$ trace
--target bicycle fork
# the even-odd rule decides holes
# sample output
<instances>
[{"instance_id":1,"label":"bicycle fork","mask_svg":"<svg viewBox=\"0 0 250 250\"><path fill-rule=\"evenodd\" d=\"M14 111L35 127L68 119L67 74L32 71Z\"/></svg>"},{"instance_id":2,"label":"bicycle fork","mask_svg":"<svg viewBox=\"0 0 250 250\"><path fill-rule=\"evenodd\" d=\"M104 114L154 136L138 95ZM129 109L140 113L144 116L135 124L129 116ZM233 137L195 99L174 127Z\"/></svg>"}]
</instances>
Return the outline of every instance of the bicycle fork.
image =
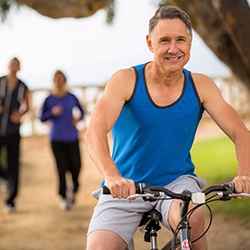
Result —
<instances>
[{"instance_id":1,"label":"bicycle fork","mask_svg":"<svg viewBox=\"0 0 250 250\"><path fill-rule=\"evenodd\" d=\"M190 227L189 222L187 218L187 214L188 210L189 201L182 201L180 205L180 215L182 219L179 225L180 239L180 249L183 250L192 250L192 248L190 238Z\"/></svg>"},{"instance_id":2,"label":"bicycle fork","mask_svg":"<svg viewBox=\"0 0 250 250\"><path fill-rule=\"evenodd\" d=\"M189 232L190 228L189 223L188 221L183 221L183 223L181 223L180 228L180 244L181 250L190 250L192 249L191 245Z\"/></svg>"}]
</instances>

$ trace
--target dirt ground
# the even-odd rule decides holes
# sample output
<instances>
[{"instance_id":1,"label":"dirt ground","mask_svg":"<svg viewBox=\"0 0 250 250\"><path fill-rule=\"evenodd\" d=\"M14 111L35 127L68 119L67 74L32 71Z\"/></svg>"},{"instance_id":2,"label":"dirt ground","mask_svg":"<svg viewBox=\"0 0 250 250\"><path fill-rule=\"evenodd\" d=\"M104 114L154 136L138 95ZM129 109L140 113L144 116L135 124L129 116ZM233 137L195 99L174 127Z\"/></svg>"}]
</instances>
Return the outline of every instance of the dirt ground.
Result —
<instances>
[{"instance_id":1,"label":"dirt ground","mask_svg":"<svg viewBox=\"0 0 250 250\"><path fill-rule=\"evenodd\" d=\"M81 187L78 195L76 204L67 212L59 210L59 198L57 194L57 177L47 137L42 136L40 137L26 137L22 139L21 150L21 171L20 192L17 201L17 211L12 214L7 214L3 213L5 193L3 185L0 184L0 250L56 250L85 249L86 233L89 221L96 201L91 197L91 191L98 188L101 177L93 165L86 151L85 144L81 141L81 147L83 163L83 167L80 177ZM250 249L250 221L244 224L237 222L236 219L214 214L213 224L211 229L208 234L208 238L210 245L210 249L217 250L242 250ZM200 128L198 134L197 139L202 139L208 136L218 136L221 132L210 123L204 123ZM135 237L136 246L136 250L149 249L148 243L144 243L142 234L138 232ZM168 231L162 230L159 236L159 245L167 240Z\"/></svg>"}]
</instances>

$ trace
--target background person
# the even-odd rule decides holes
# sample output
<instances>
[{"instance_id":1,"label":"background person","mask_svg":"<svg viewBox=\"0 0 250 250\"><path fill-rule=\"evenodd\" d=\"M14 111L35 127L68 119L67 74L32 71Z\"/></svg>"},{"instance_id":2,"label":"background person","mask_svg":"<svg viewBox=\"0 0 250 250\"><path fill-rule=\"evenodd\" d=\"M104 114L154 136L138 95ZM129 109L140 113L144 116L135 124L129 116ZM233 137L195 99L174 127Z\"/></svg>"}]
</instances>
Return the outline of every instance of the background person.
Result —
<instances>
[{"instance_id":1,"label":"background person","mask_svg":"<svg viewBox=\"0 0 250 250\"><path fill-rule=\"evenodd\" d=\"M165 6L157 10L149 23L149 33L146 37L149 49L154 55L154 61L126 69L120 70L111 77L107 84L103 95L95 106L85 137L89 153L94 162L104 179L104 184L111 190L111 195L103 195L101 189L93 193L98 200L88 229L87 250L106 249L133 249L133 237L142 217L143 213L155 207L163 214L163 226L175 229L179 221L179 200L161 200L154 202L146 202L141 199L128 203L126 199L129 195L135 193L135 185L141 182L154 186L163 186L178 193L188 188L191 192L198 191L204 187L205 181L194 174L195 167L191 159L190 152L198 125L205 109L223 131L228 135L235 145L238 162L237 176L233 179L237 192L243 192L250 193L250 134L234 110L223 98L218 88L210 78L202 74L192 73L183 68L189 60L192 41L192 30L190 20L187 14L178 8ZM204 231L204 209L198 209L191 218L191 239L197 239ZM208 250L206 238L202 238L193 244L193 249ZM110 154L107 136L112 128L113 147L112 158Z\"/></svg>"},{"instance_id":2,"label":"background person","mask_svg":"<svg viewBox=\"0 0 250 250\"><path fill-rule=\"evenodd\" d=\"M29 92L28 88L24 82L17 78L17 73L20 69L20 62L17 58L13 58L9 63L8 69L9 71L7 75L0 78L0 149L3 153L2 156L7 158L5 162L5 159L0 159L7 164L1 167L1 173L2 177L6 180L7 184L7 189L8 193L6 201L6 205L4 209L7 213L15 211L15 199L18 193L19 187L19 173L20 143L20 132L21 118L29 109Z\"/></svg>"},{"instance_id":3,"label":"background person","mask_svg":"<svg viewBox=\"0 0 250 250\"><path fill-rule=\"evenodd\" d=\"M78 131L76 125L84 116L84 111L77 98L77 97L68 91L66 77L62 71L57 70L54 75L52 92L45 100L42 107L40 118L42 122L49 121L50 127L50 132L49 139L50 137L52 151L54 156L57 168L59 180L59 193L62 198L60 205L61 209L66 210L75 202L75 197L79 187L79 182L78 180L81 167L81 161ZM67 191L69 187L66 182L66 173L68 170L71 174L73 186L70 191L67 197ZM73 112L76 107L80 112L79 117L74 117Z\"/></svg>"}]
</instances>

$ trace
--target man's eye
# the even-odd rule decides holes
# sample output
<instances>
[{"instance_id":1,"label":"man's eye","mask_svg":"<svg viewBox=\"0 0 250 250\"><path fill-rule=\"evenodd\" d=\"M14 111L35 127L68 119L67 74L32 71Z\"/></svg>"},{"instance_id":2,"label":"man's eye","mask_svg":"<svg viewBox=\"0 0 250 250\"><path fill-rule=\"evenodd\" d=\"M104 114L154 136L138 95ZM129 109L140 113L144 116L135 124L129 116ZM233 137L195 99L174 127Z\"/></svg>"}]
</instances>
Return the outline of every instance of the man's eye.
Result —
<instances>
[{"instance_id":1,"label":"man's eye","mask_svg":"<svg viewBox=\"0 0 250 250\"><path fill-rule=\"evenodd\" d=\"M184 42L186 40L183 38L178 38L177 41L180 42Z\"/></svg>"},{"instance_id":2,"label":"man's eye","mask_svg":"<svg viewBox=\"0 0 250 250\"><path fill-rule=\"evenodd\" d=\"M161 42L166 43L170 41L169 39L161 39L160 43Z\"/></svg>"}]
</instances>

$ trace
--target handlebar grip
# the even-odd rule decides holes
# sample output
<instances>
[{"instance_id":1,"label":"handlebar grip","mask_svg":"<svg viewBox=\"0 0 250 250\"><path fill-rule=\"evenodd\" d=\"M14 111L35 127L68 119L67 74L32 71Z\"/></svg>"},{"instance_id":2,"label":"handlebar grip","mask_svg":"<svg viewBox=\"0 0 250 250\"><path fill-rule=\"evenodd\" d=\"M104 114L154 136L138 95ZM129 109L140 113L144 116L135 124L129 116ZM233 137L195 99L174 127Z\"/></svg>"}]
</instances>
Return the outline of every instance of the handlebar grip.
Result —
<instances>
[{"instance_id":1,"label":"handlebar grip","mask_svg":"<svg viewBox=\"0 0 250 250\"><path fill-rule=\"evenodd\" d=\"M103 194L107 195L111 194L110 190L105 186L103 186Z\"/></svg>"},{"instance_id":2,"label":"handlebar grip","mask_svg":"<svg viewBox=\"0 0 250 250\"><path fill-rule=\"evenodd\" d=\"M229 182L229 185L232 189L233 193L237 193L236 192L235 186L233 182Z\"/></svg>"},{"instance_id":3,"label":"handlebar grip","mask_svg":"<svg viewBox=\"0 0 250 250\"><path fill-rule=\"evenodd\" d=\"M135 185L136 190L136 194L143 194L144 192L145 185L144 183L140 183L137 185ZM111 194L110 190L105 186L103 186L103 193L104 195L108 195Z\"/></svg>"}]
</instances>

